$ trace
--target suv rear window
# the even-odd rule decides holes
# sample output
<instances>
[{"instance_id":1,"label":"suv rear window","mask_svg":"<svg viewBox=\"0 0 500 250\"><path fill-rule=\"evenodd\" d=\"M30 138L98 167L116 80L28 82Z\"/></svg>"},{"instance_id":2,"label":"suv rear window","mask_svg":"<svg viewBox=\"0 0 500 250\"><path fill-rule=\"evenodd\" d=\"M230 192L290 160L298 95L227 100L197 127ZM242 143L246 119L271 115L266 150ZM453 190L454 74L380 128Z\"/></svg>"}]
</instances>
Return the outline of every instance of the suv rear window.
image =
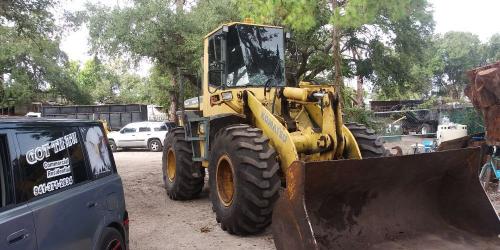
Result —
<instances>
[{"instance_id":1,"label":"suv rear window","mask_svg":"<svg viewBox=\"0 0 500 250\"><path fill-rule=\"evenodd\" d=\"M140 127L139 130L139 132L147 132L151 131L151 128L147 127Z\"/></svg>"},{"instance_id":2,"label":"suv rear window","mask_svg":"<svg viewBox=\"0 0 500 250\"><path fill-rule=\"evenodd\" d=\"M159 127L155 127L154 130L155 131L167 131L167 126L165 125L163 125Z\"/></svg>"},{"instance_id":3,"label":"suv rear window","mask_svg":"<svg viewBox=\"0 0 500 250\"><path fill-rule=\"evenodd\" d=\"M57 190L64 189L72 185L89 180L85 164L85 160L81 140L79 137L77 129L73 128L62 129L58 128L45 128L43 129L25 129L24 131L16 133L17 139L21 153L21 156L19 161L20 167L21 178L16 188L18 201L26 201L34 197L46 194Z\"/></svg>"}]
</instances>

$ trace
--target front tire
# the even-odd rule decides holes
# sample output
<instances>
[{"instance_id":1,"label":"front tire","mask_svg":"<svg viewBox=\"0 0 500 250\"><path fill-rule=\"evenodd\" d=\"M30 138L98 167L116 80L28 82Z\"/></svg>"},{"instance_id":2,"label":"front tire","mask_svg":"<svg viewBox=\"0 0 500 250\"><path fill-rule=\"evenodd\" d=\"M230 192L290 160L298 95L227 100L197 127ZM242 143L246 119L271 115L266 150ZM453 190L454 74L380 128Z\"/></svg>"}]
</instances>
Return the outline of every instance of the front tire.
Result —
<instances>
[{"instance_id":1,"label":"front tire","mask_svg":"<svg viewBox=\"0 0 500 250\"><path fill-rule=\"evenodd\" d=\"M204 183L204 170L199 164L192 161L193 154L190 142L186 141L184 128L178 127L169 132L166 137L163 150L162 166L164 184L169 197L174 200L188 200L196 197L201 193ZM198 167L197 171L192 172L192 169Z\"/></svg>"},{"instance_id":2,"label":"front tire","mask_svg":"<svg viewBox=\"0 0 500 250\"><path fill-rule=\"evenodd\" d=\"M280 167L276 157L276 152L269 144L269 139L263 135L262 130L243 124L230 126L220 130L215 137L209 164L210 197L217 220L221 224L221 228L232 234L243 235L254 234L263 230L271 223L272 211L279 194L278 193L281 183L277 173Z\"/></svg>"},{"instance_id":3,"label":"front tire","mask_svg":"<svg viewBox=\"0 0 500 250\"><path fill-rule=\"evenodd\" d=\"M380 136L376 135L374 129L369 129L364 125L356 123L347 123L346 126L351 132L356 140L361 153L362 158L382 157L390 155L390 152L384 147L382 138Z\"/></svg>"}]
</instances>

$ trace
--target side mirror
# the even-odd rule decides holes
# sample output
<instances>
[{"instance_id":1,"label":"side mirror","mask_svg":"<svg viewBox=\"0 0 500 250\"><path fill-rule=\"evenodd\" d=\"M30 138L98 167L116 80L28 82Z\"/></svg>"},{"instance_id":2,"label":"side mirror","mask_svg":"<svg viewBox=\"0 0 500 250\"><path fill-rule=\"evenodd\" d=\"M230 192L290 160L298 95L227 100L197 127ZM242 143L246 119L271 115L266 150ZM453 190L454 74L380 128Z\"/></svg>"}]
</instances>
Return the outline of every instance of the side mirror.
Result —
<instances>
[{"instance_id":1,"label":"side mirror","mask_svg":"<svg viewBox=\"0 0 500 250\"><path fill-rule=\"evenodd\" d=\"M124 129L122 129L119 131L122 135L124 133Z\"/></svg>"}]
</instances>

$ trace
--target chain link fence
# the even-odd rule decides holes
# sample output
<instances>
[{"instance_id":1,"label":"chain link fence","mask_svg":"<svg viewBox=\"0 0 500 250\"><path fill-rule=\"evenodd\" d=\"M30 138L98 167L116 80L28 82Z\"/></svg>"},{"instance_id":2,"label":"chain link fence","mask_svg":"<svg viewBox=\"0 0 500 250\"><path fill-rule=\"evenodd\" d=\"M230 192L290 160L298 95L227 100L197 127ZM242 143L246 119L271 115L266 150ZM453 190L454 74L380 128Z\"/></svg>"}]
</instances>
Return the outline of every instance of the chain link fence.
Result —
<instances>
[{"instance_id":1,"label":"chain link fence","mask_svg":"<svg viewBox=\"0 0 500 250\"><path fill-rule=\"evenodd\" d=\"M396 135L409 135L414 134L431 135L436 133L438 124L440 124L447 120L451 122L466 125L468 129L468 134L481 133L485 131L482 116L477 110L472 107L459 107L457 108L444 108L428 109L406 110L397 111L375 112L373 114L370 118L371 127L375 129L379 134L387 136Z\"/></svg>"}]
</instances>

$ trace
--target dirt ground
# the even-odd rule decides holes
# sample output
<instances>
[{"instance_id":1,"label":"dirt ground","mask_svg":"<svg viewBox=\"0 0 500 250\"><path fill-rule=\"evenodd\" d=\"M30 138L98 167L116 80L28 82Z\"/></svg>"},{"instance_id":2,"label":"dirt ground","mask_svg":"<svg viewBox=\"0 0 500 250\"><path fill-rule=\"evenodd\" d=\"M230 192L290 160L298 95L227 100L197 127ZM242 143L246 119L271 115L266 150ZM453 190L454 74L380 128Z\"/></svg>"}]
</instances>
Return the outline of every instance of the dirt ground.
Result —
<instances>
[{"instance_id":1,"label":"dirt ground","mask_svg":"<svg viewBox=\"0 0 500 250\"><path fill-rule=\"evenodd\" d=\"M261 234L249 237L243 237L233 236L221 230L215 219L208 196L208 188L206 184L200 198L190 201L173 201L168 198L162 182L161 160L162 154L144 151L122 151L114 154L115 159L119 173L123 179L127 208L129 212L130 224L130 250L143 249L274 249L272 235L269 228ZM500 193L497 186L490 188L490 197L494 202L496 207L500 210Z\"/></svg>"},{"instance_id":2,"label":"dirt ground","mask_svg":"<svg viewBox=\"0 0 500 250\"><path fill-rule=\"evenodd\" d=\"M250 237L243 237L233 236L222 230L215 220L215 216L212 210L210 201L208 197L208 188L206 184L200 198L190 201L173 201L168 198L162 182L161 160L162 154L153 152L141 151L122 151L114 154L118 171L123 181L126 199L126 203L130 220L130 250L150 249L158 249L275 249L271 233L269 228L262 234Z\"/></svg>"}]
</instances>

